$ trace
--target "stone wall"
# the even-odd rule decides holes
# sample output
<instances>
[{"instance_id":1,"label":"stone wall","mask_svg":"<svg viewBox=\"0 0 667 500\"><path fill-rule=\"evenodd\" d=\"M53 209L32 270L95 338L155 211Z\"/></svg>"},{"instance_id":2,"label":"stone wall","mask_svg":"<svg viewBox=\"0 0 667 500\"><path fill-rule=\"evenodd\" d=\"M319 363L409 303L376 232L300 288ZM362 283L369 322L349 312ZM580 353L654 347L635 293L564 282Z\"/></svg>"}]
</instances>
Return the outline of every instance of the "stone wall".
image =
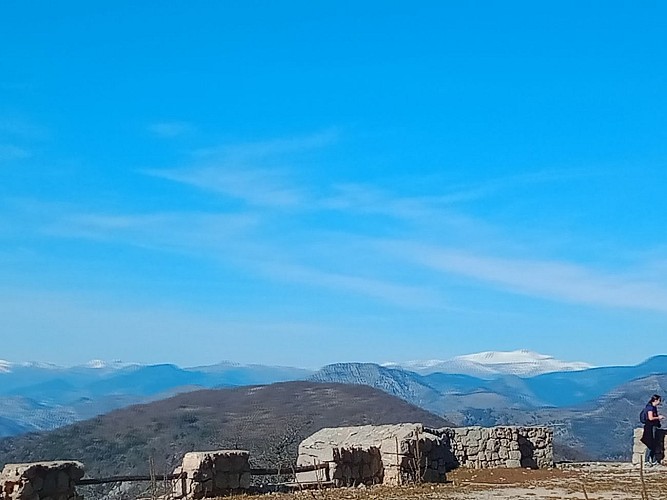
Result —
<instances>
[{"instance_id":1,"label":"stone wall","mask_svg":"<svg viewBox=\"0 0 667 500\"><path fill-rule=\"evenodd\" d=\"M514 468L520 467L545 468L553 466L553 429L546 427L533 427L499 426L490 428L474 427L449 428L439 429L435 431L447 436L454 459L453 464L448 464L448 468L462 467L477 468L495 468L499 467Z\"/></svg>"},{"instance_id":2,"label":"stone wall","mask_svg":"<svg viewBox=\"0 0 667 500\"><path fill-rule=\"evenodd\" d=\"M84 473L83 465L79 462L71 461L54 461L23 464L6 464L0 474L0 500L79 500L83 497L78 495L75 486L77 481L83 477Z\"/></svg>"},{"instance_id":3,"label":"stone wall","mask_svg":"<svg viewBox=\"0 0 667 500\"><path fill-rule=\"evenodd\" d=\"M446 477L446 471L459 467L482 468L507 467L545 468L553 466L553 431L546 427L503 427L485 428L477 427L430 429L420 424L398 424L394 425L349 427L323 429L300 443L297 466L329 462L330 477L337 484L347 485L366 484L405 484L411 482L443 482ZM312 482L325 480L322 471L297 474L299 482Z\"/></svg>"},{"instance_id":4,"label":"stone wall","mask_svg":"<svg viewBox=\"0 0 667 500\"><path fill-rule=\"evenodd\" d=\"M633 435L633 443L632 464L641 464L645 458L647 448L640 440L643 433L643 427L634 429ZM657 460L660 461L664 459L665 453L665 437L667 434L667 430L663 429L657 429L656 436L658 440L658 447L656 455Z\"/></svg>"},{"instance_id":5,"label":"stone wall","mask_svg":"<svg viewBox=\"0 0 667 500\"><path fill-rule=\"evenodd\" d=\"M185 479L175 481L173 488L173 498L198 499L208 497L216 497L249 489L251 478L249 459L249 452L241 450L220 450L205 452L194 452L186 453L181 466L174 471L175 474L184 473Z\"/></svg>"}]
</instances>

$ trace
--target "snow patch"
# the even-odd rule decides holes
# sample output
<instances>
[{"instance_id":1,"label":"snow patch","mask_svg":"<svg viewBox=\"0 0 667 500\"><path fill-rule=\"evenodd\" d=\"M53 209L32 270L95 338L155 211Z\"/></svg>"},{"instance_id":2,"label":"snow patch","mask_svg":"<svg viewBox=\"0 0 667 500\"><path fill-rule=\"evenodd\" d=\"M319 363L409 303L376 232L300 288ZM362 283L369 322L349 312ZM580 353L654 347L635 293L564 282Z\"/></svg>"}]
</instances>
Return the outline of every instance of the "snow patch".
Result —
<instances>
[{"instance_id":1,"label":"snow patch","mask_svg":"<svg viewBox=\"0 0 667 500\"><path fill-rule=\"evenodd\" d=\"M24 362L20 363L20 367L25 368L29 368L49 370L59 370L63 368L58 365L52 363L40 362L36 362Z\"/></svg>"},{"instance_id":2,"label":"snow patch","mask_svg":"<svg viewBox=\"0 0 667 500\"><path fill-rule=\"evenodd\" d=\"M98 359L94 359L84 364L85 367L93 369L102 369L107 367L108 366L106 362L102 360Z\"/></svg>"},{"instance_id":3,"label":"snow patch","mask_svg":"<svg viewBox=\"0 0 667 500\"><path fill-rule=\"evenodd\" d=\"M82 365L82 367L97 370L107 369L111 370L115 370L120 369L134 365L130 363L125 363L119 360L109 361L98 359L93 359Z\"/></svg>"},{"instance_id":4,"label":"snow patch","mask_svg":"<svg viewBox=\"0 0 667 500\"><path fill-rule=\"evenodd\" d=\"M402 363L386 363L382 366L403 368L423 374L438 373L461 374L484 378L505 375L513 375L525 377L530 377L546 373L569 371L578 371L593 368L590 364L583 362L569 362L558 360L551 356L538 353L526 349L513 351L488 351L455 357L448 360L411 361Z\"/></svg>"}]
</instances>

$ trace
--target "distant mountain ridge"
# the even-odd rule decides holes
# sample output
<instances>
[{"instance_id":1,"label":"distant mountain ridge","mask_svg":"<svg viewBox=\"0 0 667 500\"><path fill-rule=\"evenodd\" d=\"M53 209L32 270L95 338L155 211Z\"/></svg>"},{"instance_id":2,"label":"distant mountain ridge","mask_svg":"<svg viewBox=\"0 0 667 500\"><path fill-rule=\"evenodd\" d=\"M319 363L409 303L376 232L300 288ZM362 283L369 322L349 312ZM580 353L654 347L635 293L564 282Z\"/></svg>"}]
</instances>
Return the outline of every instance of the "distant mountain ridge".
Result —
<instances>
[{"instance_id":1,"label":"distant mountain ridge","mask_svg":"<svg viewBox=\"0 0 667 500\"><path fill-rule=\"evenodd\" d=\"M424 375L436 373L465 374L485 378L491 378L504 375L513 375L525 377L530 377L553 372L578 371L594 368L590 364L582 362L569 362L558 360L554 357L527 350L518 350L505 352L489 351L455 357L448 360L413 361L401 363L384 363L383 366L404 368Z\"/></svg>"},{"instance_id":2,"label":"distant mountain ridge","mask_svg":"<svg viewBox=\"0 0 667 500\"><path fill-rule=\"evenodd\" d=\"M505 375L532 376L552 372L575 371L593 368L590 364L583 362L570 362L558 360L551 356L524 349L512 351L489 351L459 356L446 360L436 360L397 362L387 362L380 365L390 368L402 368L422 374L437 373L461 374L481 377ZM29 368L58 371L85 370L99 370L101 374L119 370L152 366L138 363L126 363L118 360L110 361L94 359L83 364L67 367L41 362L28 362L18 363L0 359L0 373L10 373L16 369ZM217 364L182 368L184 371L211 372L268 368L272 370L300 370L304 372L313 372L311 370L289 367L270 366L254 364L246 365L229 361L224 361Z\"/></svg>"},{"instance_id":3,"label":"distant mountain ridge","mask_svg":"<svg viewBox=\"0 0 667 500\"><path fill-rule=\"evenodd\" d=\"M205 367L184 369L170 364L152 365L127 364L118 362L107 363L96 360L81 366L65 367L41 363L13 363L2 360L0 374L0 437L33 431L50 430L136 403L147 402L198 389L262 384L303 379L312 374L311 371L297 368L225 363Z\"/></svg>"},{"instance_id":4,"label":"distant mountain ridge","mask_svg":"<svg viewBox=\"0 0 667 500\"><path fill-rule=\"evenodd\" d=\"M574 411L581 406L605 397L634 380L667 373L667 356L655 356L636 366L602 367L579 369L577 363L566 363L567 370L543 373L533 376L500 373L501 369L509 372L527 373L531 363L537 362L542 368L563 366L564 362L556 361L551 357L524 350L505 353L484 353L459 357L462 373L432 372L436 364L431 363L429 369L419 373L400 366L369 363L339 363L326 366L317 371L293 368L223 362L215 365L184 368L169 364L143 365L95 360L80 366L65 368L43 363L0 363L0 437L57 428L134 404L154 401L181 393L200 389L269 384L297 380L310 380L322 383L340 383L371 386L449 419L459 425L485 425L518 423L539 417L560 422L563 414L560 410ZM483 370L481 377L466 372ZM645 397L637 393L633 405Z\"/></svg>"},{"instance_id":5,"label":"distant mountain ridge","mask_svg":"<svg viewBox=\"0 0 667 500\"><path fill-rule=\"evenodd\" d=\"M574 407L601 397L615 388L636 379L658 374L667 374L667 354L650 358L637 366L603 367L580 370L547 373L532 377L519 377L515 375L498 376L490 379L458 374L438 373L421 374L403 369L366 363L341 363L325 367L312 376L312 380L370 385L436 412L451 412L461 408L498 409L513 408L517 409Z\"/></svg>"}]
</instances>

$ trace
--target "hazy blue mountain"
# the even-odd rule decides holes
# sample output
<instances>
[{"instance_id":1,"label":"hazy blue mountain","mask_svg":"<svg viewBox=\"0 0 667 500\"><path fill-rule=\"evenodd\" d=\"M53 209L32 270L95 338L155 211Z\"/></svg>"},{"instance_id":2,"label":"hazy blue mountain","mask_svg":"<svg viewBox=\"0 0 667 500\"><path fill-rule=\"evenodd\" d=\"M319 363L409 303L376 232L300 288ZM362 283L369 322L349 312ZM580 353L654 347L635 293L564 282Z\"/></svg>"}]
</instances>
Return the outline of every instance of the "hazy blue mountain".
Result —
<instances>
[{"instance_id":1,"label":"hazy blue mountain","mask_svg":"<svg viewBox=\"0 0 667 500\"><path fill-rule=\"evenodd\" d=\"M453 393L463 393L476 390L483 386L488 380L468 375L460 374L438 373L432 373L427 375L422 376L426 383L440 392L444 394Z\"/></svg>"},{"instance_id":2,"label":"hazy blue mountain","mask_svg":"<svg viewBox=\"0 0 667 500\"><path fill-rule=\"evenodd\" d=\"M67 368L46 364L22 364L3 362L0 371L0 435L5 436L40 430L48 430L141 402L148 402L199 389L262 384L304 379L314 372L297 368L225 363L205 367L183 368L171 364L148 365L126 365L118 363L106 363L96 360L85 365Z\"/></svg>"},{"instance_id":3,"label":"hazy blue mountain","mask_svg":"<svg viewBox=\"0 0 667 500\"><path fill-rule=\"evenodd\" d=\"M205 373L208 377L210 386L219 386L223 385L230 386L261 385L287 381L304 380L314 373L314 371L300 368L276 366L268 366L255 364L247 365L241 365L236 363L224 362L213 365L190 368L187 370Z\"/></svg>"},{"instance_id":4,"label":"hazy blue mountain","mask_svg":"<svg viewBox=\"0 0 667 500\"><path fill-rule=\"evenodd\" d=\"M180 386L193 386L206 387L208 381L205 373L183 369L171 364L158 364L160 365L141 366L128 370L122 370L118 373L90 384L87 388L93 395L110 394L130 394L144 396L150 396Z\"/></svg>"},{"instance_id":5,"label":"hazy blue mountain","mask_svg":"<svg viewBox=\"0 0 667 500\"><path fill-rule=\"evenodd\" d=\"M559 445L566 445L577 454L578 459L617 460L625 461L630 459L633 429L642 426L639 422L639 413L652 393L667 394L667 374L654 374L644 377L635 379L616 387L611 391L592 401L570 407L534 409L529 411L513 409L465 409L462 413L462 418L458 423L465 425L549 425L554 428L555 442Z\"/></svg>"},{"instance_id":6,"label":"hazy blue mountain","mask_svg":"<svg viewBox=\"0 0 667 500\"><path fill-rule=\"evenodd\" d=\"M639 393L630 401L633 408L647 396L641 384L628 386L636 380L651 380L650 376L667 374L667 356L657 356L635 366L605 367L575 370L569 364L567 371L545 373L532 377L512 375L509 352L495 357L486 352L483 359L491 359L498 374L479 377L466 373L417 373L402 367L363 363L339 363L326 366L315 372L298 368L257 365L242 365L226 362L208 366L184 368L169 364L151 365L128 365L95 361L82 366L64 368L46 364L17 364L3 361L0 366L0 435L51 429L137 403L152 401L197 389L266 384L305 379L322 382L334 382L372 386L463 425L492 425L497 424L554 422L569 432L585 434L586 422L579 423L578 416L589 404L596 407L627 387L632 387ZM541 356L539 370L560 365L550 357ZM533 354L522 352L516 372L528 371L526 358ZM503 372L497 371L501 359Z\"/></svg>"},{"instance_id":7,"label":"hazy blue mountain","mask_svg":"<svg viewBox=\"0 0 667 500\"><path fill-rule=\"evenodd\" d=\"M348 384L365 385L376 388L409 402L417 406L428 409L439 415L444 411L442 394L428 384L423 377L415 373L400 369L388 368L373 363L340 363L325 366L308 379L320 382L331 382Z\"/></svg>"},{"instance_id":8,"label":"hazy blue mountain","mask_svg":"<svg viewBox=\"0 0 667 500\"><path fill-rule=\"evenodd\" d=\"M662 374L667 373L667 355L661 355L650 358L637 366L622 366L594 368L586 370L550 373L526 379L527 385L536 396L547 404L557 407L577 405L600 397L616 387L634 379L645 377L655 374Z\"/></svg>"},{"instance_id":9,"label":"hazy blue mountain","mask_svg":"<svg viewBox=\"0 0 667 500\"><path fill-rule=\"evenodd\" d=\"M30 432L30 429L12 420L0 416L0 438L4 437L13 436L25 433Z\"/></svg>"},{"instance_id":10,"label":"hazy blue mountain","mask_svg":"<svg viewBox=\"0 0 667 500\"><path fill-rule=\"evenodd\" d=\"M476 384L473 377L450 375L440 377L424 376L403 369L386 367L370 363L340 363L326 366L309 378L314 381L366 385L379 389L439 415L447 414L453 421L457 420L455 414L461 408L504 408L516 406L512 399L503 394L489 390L480 378ZM452 377L452 383L446 383L446 377ZM463 390L451 390L456 387ZM439 386L430 382L438 382Z\"/></svg>"}]
</instances>

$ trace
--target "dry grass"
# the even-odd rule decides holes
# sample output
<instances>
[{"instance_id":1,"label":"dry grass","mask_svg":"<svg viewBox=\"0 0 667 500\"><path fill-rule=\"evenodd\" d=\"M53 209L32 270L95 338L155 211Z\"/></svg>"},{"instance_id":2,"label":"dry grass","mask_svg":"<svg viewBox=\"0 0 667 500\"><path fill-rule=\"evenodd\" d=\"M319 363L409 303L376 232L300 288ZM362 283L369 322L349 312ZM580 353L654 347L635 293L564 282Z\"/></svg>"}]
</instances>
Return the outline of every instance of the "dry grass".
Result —
<instances>
[{"instance_id":1,"label":"dry grass","mask_svg":"<svg viewBox=\"0 0 667 500\"><path fill-rule=\"evenodd\" d=\"M448 484L427 484L399 487L340 488L269 495L270 500L513 500L517 499L536 500L560 500L564 499L597 500L642 500L644 495L639 469L629 464L573 464L566 467L542 470L510 469L495 469L483 470L461 469L448 474ZM667 466L644 470L644 479L648 500L667 499ZM257 500L261 497L246 496L250 499Z\"/></svg>"}]
</instances>

